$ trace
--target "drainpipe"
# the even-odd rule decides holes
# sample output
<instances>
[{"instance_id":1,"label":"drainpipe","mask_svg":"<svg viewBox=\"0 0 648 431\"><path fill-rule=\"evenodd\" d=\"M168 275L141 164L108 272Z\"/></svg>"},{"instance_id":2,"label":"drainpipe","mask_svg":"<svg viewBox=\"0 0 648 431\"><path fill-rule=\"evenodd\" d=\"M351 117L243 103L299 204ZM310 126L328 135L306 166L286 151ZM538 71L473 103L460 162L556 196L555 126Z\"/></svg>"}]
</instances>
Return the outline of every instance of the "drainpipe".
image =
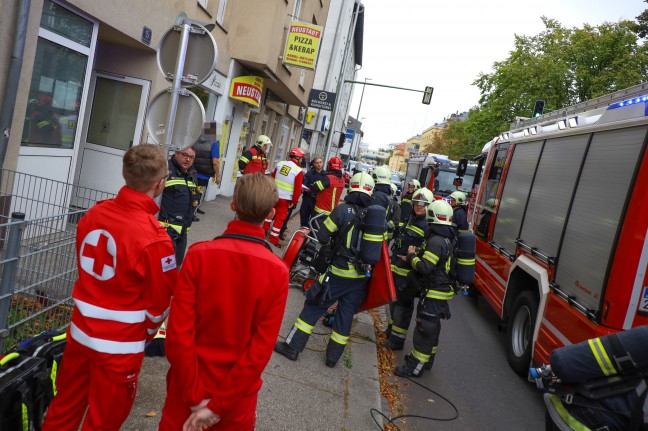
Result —
<instances>
[{"instance_id":1,"label":"drainpipe","mask_svg":"<svg viewBox=\"0 0 648 431\"><path fill-rule=\"evenodd\" d=\"M19 0L16 16L16 28L11 60L7 77L6 89L0 110L0 129L2 133L0 136L0 168L3 167L9 139L11 132L11 128L21 71L28 24L31 0Z\"/></svg>"}]
</instances>

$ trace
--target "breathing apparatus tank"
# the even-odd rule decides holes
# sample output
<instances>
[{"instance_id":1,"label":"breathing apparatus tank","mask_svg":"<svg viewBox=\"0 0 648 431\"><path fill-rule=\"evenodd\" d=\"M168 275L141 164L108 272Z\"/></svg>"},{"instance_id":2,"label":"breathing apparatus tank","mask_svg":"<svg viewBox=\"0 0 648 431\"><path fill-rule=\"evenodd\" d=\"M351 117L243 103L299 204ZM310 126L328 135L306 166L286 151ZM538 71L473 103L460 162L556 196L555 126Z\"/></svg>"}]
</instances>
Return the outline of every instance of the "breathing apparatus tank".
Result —
<instances>
[{"instance_id":1,"label":"breathing apparatus tank","mask_svg":"<svg viewBox=\"0 0 648 431\"><path fill-rule=\"evenodd\" d=\"M473 283L475 275L476 238L474 234L470 232L460 232L458 236L453 258L455 262L454 268L456 273L455 276L457 284L462 285L469 285Z\"/></svg>"},{"instance_id":2,"label":"breathing apparatus tank","mask_svg":"<svg viewBox=\"0 0 648 431\"><path fill-rule=\"evenodd\" d=\"M360 229L362 233L360 240L360 258L363 264L368 265L375 265L380 259L381 255L382 245L387 227L385 208L379 205L372 205L361 211L365 213L361 216Z\"/></svg>"}]
</instances>

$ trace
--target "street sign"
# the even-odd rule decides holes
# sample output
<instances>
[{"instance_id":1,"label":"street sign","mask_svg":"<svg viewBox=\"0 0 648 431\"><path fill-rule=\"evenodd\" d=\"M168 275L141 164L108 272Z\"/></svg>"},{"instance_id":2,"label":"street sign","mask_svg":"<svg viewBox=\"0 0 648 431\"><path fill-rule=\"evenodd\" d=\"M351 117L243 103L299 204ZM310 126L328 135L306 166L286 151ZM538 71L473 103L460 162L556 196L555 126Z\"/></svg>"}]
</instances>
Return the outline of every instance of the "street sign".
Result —
<instances>
[{"instance_id":1,"label":"street sign","mask_svg":"<svg viewBox=\"0 0 648 431\"><path fill-rule=\"evenodd\" d=\"M185 149L194 145L201 135L203 131L203 124L205 121L205 112L202 104L196 95L187 90L183 90L183 93L179 96L177 106L177 113L174 124L170 150L179 151ZM154 97L149 107L149 112L146 121L146 125L148 132L153 140L159 144L165 144L169 106L171 102L171 92L163 90Z\"/></svg>"},{"instance_id":2,"label":"street sign","mask_svg":"<svg viewBox=\"0 0 648 431\"><path fill-rule=\"evenodd\" d=\"M430 104L434 88L427 85L424 91L424 95L423 98L422 103L428 105Z\"/></svg>"},{"instance_id":3,"label":"street sign","mask_svg":"<svg viewBox=\"0 0 648 431\"><path fill-rule=\"evenodd\" d=\"M335 101L336 97L336 93L328 92L320 90L312 89L309 96L309 100L308 107L332 111Z\"/></svg>"},{"instance_id":4,"label":"street sign","mask_svg":"<svg viewBox=\"0 0 648 431\"><path fill-rule=\"evenodd\" d=\"M209 78L215 68L217 61L217 48L215 40L209 31L203 27L197 24L191 24L192 31L189 31L183 71L183 79L181 83L182 87L189 87L200 84ZM172 81L175 73L181 39L181 32L177 26L168 30L162 37L157 54L158 66L162 73L168 81Z\"/></svg>"}]
</instances>

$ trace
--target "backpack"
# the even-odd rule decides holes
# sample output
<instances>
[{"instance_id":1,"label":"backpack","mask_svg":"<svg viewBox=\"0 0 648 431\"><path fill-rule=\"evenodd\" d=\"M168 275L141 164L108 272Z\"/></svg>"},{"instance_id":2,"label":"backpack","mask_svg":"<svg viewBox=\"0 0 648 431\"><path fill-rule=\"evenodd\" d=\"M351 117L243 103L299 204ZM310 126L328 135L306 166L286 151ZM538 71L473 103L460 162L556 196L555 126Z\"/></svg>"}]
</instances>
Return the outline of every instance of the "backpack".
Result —
<instances>
[{"instance_id":1,"label":"backpack","mask_svg":"<svg viewBox=\"0 0 648 431\"><path fill-rule=\"evenodd\" d=\"M460 232L453 242L452 249L453 250L449 274L453 281L460 285L472 285L475 275L476 238L472 232Z\"/></svg>"}]
</instances>

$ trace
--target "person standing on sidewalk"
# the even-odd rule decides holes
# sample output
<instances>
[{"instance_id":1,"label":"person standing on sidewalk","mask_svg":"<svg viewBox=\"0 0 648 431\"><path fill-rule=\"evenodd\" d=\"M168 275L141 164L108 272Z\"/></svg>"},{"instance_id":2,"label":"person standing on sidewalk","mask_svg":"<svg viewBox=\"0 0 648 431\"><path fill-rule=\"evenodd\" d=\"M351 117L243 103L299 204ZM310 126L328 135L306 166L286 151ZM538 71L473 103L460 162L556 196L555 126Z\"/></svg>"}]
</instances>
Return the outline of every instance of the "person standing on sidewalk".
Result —
<instances>
[{"instance_id":1,"label":"person standing on sidewalk","mask_svg":"<svg viewBox=\"0 0 648 431\"><path fill-rule=\"evenodd\" d=\"M235 186L231 209L236 212L236 219L229 223L224 235L213 240L199 242L191 246L181 271L179 281L175 289L167 328L166 353L171 366L167 376L167 394L159 427L159 431L177 431L182 429L199 430L209 427L215 430L254 430L258 392L262 385L261 375L271 356L274 343L279 332L288 295L288 270L283 261L269 250L261 225L266 217L272 214L277 200L277 189L272 179L260 173L240 177Z\"/></svg>"},{"instance_id":2,"label":"person standing on sidewalk","mask_svg":"<svg viewBox=\"0 0 648 431\"><path fill-rule=\"evenodd\" d=\"M289 160L285 161L279 162L272 174L275 183L278 189L278 194L279 198L275 206L274 219L274 223L272 217L268 217L265 221L263 227L265 232L270 231L269 236L269 243L275 246L279 247L280 233L289 212L289 207L295 207L299 200L304 175L301 166L301 162L304 156L304 152L299 148L292 148L289 153ZM272 230L269 229L272 224Z\"/></svg>"},{"instance_id":3,"label":"person standing on sidewalk","mask_svg":"<svg viewBox=\"0 0 648 431\"><path fill-rule=\"evenodd\" d=\"M160 211L158 216L161 225L165 227L175 247L177 264L181 267L187 247L187 234L191 227L197 206L201 197L196 178L196 171L193 165L195 157L195 150L191 147L175 153L174 157L169 160L168 167L170 176L166 183L162 198Z\"/></svg>"},{"instance_id":4,"label":"person standing on sidewalk","mask_svg":"<svg viewBox=\"0 0 648 431\"><path fill-rule=\"evenodd\" d=\"M453 223L456 225L458 233L464 233L469 231L469 226L467 218L466 205L466 194L460 191L455 191L450 194L446 199L452 207L454 212L453 217Z\"/></svg>"},{"instance_id":5,"label":"person standing on sidewalk","mask_svg":"<svg viewBox=\"0 0 648 431\"><path fill-rule=\"evenodd\" d=\"M343 163L341 159L337 157L332 157L327 164L327 171L325 177L315 182L313 189L317 191L317 195L314 212L314 216L322 214L329 215L333 209L337 206L342 193L345 187L345 182L342 176L342 171Z\"/></svg>"},{"instance_id":6,"label":"person standing on sidewalk","mask_svg":"<svg viewBox=\"0 0 648 431\"><path fill-rule=\"evenodd\" d=\"M327 269L307 291L303 308L297 320L284 341L277 342L274 351L293 361L297 360L299 353L303 351L318 319L322 317L330 306L337 302L330 339L327 345L325 365L332 368L336 365L348 342L354 317L366 296L366 286L369 279L365 273L357 271L361 263L350 248L348 244L357 244L360 230L358 213L372 204L372 197L374 182L369 174L359 173L351 177L349 190L344 203L335 207L317 232L317 239L320 244L332 244L332 258ZM383 243L384 234L368 240Z\"/></svg>"},{"instance_id":7,"label":"person standing on sidewalk","mask_svg":"<svg viewBox=\"0 0 648 431\"><path fill-rule=\"evenodd\" d=\"M408 274L408 283L414 283L421 296L417 309L416 326L413 338L413 349L405 358L405 363L395 369L394 373L401 377L421 377L424 371L432 368L435 357L437 351L442 319L449 319L451 315L448 301L454 297L454 290L452 286L454 281L449 274L449 261L452 257L453 247L456 235L452 220L453 210L449 203L444 200L437 200L426 207L426 218L429 225L429 230L420 250L411 244L408 249L406 258L413 270Z\"/></svg>"},{"instance_id":8,"label":"person standing on sidewalk","mask_svg":"<svg viewBox=\"0 0 648 431\"><path fill-rule=\"evenodd\" d=\"M249 149L243 152L238 162L238 166L240 174L245 174L258 172L265 174L268 167L268 164L266 152L267 152L272 143L269 137L265 135L259 135L254 145Z\"/></svg>"},{"instance_id":9,"label":"person standing on sidewalk","mask_svg":"<svg viewBox=\"0 0 648 431\"><path fill-rule=\"evenodd\" d=\"M214 184L220 184L220 145L217 141L210 144L208 141L202 142L198 141L194 146L196 153L196 157L194 162L194 166L197 172L197 183L200 188L201 195L201 199L196 211L199 214L205 214L205 212L200 208L206 196L206 192L210 179L214 178ZM194 221L200 221L194 215Z\"/></svg>"},{"instance_id":10,"label":"person standing on sidewalk","mask_svg":"<svg viewBox=\"0 0 648 431\"><path fill-rule=\"evenodd\" d=\"M313 214L318 191L315 187L315 183L323 179L327 174L325 170L323 170L323 159L320 157L315 157L311 163L311 167L304 177L304 184L308 190L304 189L302 196L302 203L300 209L300 226L309 226L309 221Z\"/></svg>"},{"instance_id":11,"label":"person standing on sidewalk","mask_svg":"<svg viewBox=\"0 0 648 431\"><path fill-rule=\"evenodd\" d=\"M167 315L173 286L176 282L177 271L173 246L166 232L154 216L159 208L153 199L162 193L168 173L167 162L163 149L156 145L142 144L130 148L124 155L122 173L126 183L114 199L99 202L80 219L77 230L77 254L78 276L72 295L75 304L70 325L67 331L67 343L56 383L57 393L49 407L42 430L48 431L77 431L83 420L83 430L119 430L131 410L135 396L146 343L151 341Z\"/></svg>"}]
</instances>

